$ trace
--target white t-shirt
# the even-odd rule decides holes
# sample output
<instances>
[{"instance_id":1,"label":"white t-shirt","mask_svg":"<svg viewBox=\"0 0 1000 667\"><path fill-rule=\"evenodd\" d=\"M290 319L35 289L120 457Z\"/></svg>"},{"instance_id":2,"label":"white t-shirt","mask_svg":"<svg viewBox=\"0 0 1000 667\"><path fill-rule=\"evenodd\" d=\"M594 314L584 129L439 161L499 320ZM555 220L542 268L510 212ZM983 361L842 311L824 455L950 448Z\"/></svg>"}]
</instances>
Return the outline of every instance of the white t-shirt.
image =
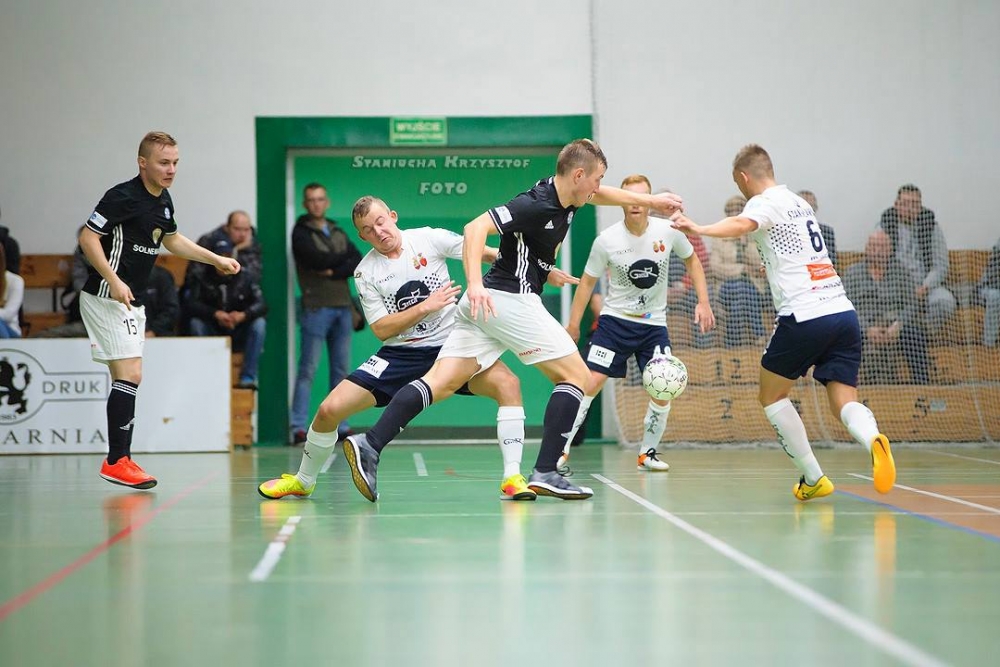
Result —
<instances>
[{"instance_id":1,"label":"white t-shirt","mask_svg":"<svg viewBox=\"0 0 1000 667\"><path fill-rule=\"evenodd\" d=\"M650 216L648 226L643 235L637 236L630 232L622 220L603 231L595 240L585 268L587 275L599 277L608 269L608 284L601 313L630 321L662 326L666 325L666 313L669 260L671 251L683 259L689 258L695 250L684 234L672 228L669 220Z\"/></svg>"},{"instance_id":2,"label":"white t-shirt","mask_svg":"<svg viewBox=\"0 0 1000 667\"><path fill-rule=\"evenodd\" d=\"M4 305L0 307L0 318L15 332L19 335L21 334L19 323L19 311L23 303L24 291L24 281L22 277L11 272L7 271L5 275L6 279L6 293L4 296Z\"/></svg>"},{"instance_id":3,"label":"white t-shirt","mask_svg":"<svg viewBox=\"0 0 1000 667\"><path fill-rule=\"evenodd\" d=\"M814 211L803 199L788 190L785 185L770 187L748 201L741 216L754 220L759 226L749 236L756 244L766 271L777 315L781 316L792 315L800 322L835 313L853 310L853 305L846 295L840 278L830 261Z\"/></svg>"},{"instance_id":4,"label":"white t-shirt","mask_svg":"<svg viewBox=\"0 0 1000 667\"><path fill-rule=\"evenodd\" d=\"M355 273L356 285L367 322L373 323L388 315L405 310L418 304L450 280L445 258L462 259L463 236L450 231L427 227L402 230L402 255L392 260L373 249L368 252L359 264ZM385 341L383 345L423 347L440 347L452 329L456 308L454 304L428 315L409 329Z\"/></svg>"}]
</instances>

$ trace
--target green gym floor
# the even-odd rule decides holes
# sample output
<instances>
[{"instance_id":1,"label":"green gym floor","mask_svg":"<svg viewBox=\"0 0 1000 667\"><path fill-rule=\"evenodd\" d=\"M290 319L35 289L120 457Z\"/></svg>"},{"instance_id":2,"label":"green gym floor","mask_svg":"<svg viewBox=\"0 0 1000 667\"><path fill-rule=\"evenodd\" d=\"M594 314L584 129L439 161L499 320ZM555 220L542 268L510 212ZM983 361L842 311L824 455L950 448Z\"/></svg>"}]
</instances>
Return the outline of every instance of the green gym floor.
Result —
<instances>
[{"instance_id":1,"label":"green gym floor","mask_svg":"<svg viewBox=\"0 0 1000 667\"><path fill-rule=\"evenodd\" d=\"M0 664L5 667L63 665L228 665L273 667L289 665L797 665L979 665L1000 663L1000 448L895 448L899 485L882 497L871 489L866 454L858 448L816 450L838 493L803 505L790 495L796 472L781 450L772 449L666 449L669 474L639 473L633 455L614 446L586 445L573 452L574 481L594 487L592 501L501 502L498 498L500 458L495 445L395 445L384 453L379 472L380 501L371 505L353 489L339 451L310 500L265 501L255 492L258 482L297 468L301 448L264 448L227 454L144 455L136 459L161 482L152 492L131 492L98 478L99 455L0 458ZM527 446L526 470L538 449Z\"/></svg>"}]
</instances>

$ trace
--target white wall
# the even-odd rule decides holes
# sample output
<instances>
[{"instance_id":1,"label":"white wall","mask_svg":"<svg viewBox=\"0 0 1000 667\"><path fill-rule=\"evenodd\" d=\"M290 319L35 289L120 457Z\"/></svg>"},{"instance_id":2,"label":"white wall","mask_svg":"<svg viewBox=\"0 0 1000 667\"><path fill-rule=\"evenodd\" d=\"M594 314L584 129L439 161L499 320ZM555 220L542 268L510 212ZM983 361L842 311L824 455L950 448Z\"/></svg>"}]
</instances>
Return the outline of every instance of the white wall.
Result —
<instances>
[{"instance_id":1,"label":"white wall","mask_svg":"<svg viewBox=\"0 0 1000 667\"><path fill-rule=\"evenodd\" d=\"M229 209L255 209L254 117L260 115L535 115L597 113L599 138L611 161L608 183L637 170L685 195L695 219L714 220L730 192L729 165L736 148L752 140L772 151L780 181L817 191L822 218L837 227L840 247L858 250L900 183L913 181L924 190L925 203L936 210L951 247L989 247L1000 233L989 197L998 179L995 154L1000 146L1000 5L993 0L845 0L665 2L661 0L593 0L596 28L591 35L591 5L581 0L443 0L436 3L226 0L182 0L158 5L117 0L4 0L0 13L0 208L26 252L69 252L73 233L108 186L133 176L136 144L147 129L166 129L181 141L181 169L173 191L182 230L194 237L222 222Z\"/></svg>"}]
</instances>

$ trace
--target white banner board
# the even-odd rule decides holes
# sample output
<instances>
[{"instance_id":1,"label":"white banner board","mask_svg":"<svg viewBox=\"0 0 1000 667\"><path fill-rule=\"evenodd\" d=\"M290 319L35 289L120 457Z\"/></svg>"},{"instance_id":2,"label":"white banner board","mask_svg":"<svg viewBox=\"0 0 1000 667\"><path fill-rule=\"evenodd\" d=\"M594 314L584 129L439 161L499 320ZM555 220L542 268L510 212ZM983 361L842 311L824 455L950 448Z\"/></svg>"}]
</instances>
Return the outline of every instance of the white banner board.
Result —
<instances>
[{"instance_id":1,"label":"white banner board","mask_svg":"<svg viewBox=\"0 0 1000 667\"><path fill-rule=\"evenodd\" d=\"M107 453L106 401L112 381L106 367L91 360L89 339L0 339L0 454L53 453ZM157 452L228 451L230 446L230 339L223 337L148 338L143 355L143 374L137 397L133 453Z\"/></svg>"}]
</instances>

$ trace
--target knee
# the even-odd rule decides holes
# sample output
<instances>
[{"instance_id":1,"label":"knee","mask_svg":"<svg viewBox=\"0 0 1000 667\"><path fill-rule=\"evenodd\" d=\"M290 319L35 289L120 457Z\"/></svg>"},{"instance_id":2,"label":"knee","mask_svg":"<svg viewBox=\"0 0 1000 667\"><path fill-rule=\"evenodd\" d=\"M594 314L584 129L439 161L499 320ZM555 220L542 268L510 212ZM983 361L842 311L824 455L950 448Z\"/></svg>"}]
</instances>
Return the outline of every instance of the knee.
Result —
<instances>
[{"instance_id":1,"label":"knee","mask_svg":"<svg viewBox=\"0 0 1000 667\"><path fill-rule=\"evenodd\" d=\"M523 403L521 390L520 379L512 372L508 371L499 375L496 379L495 385L496 397L500 405L520 405Z\"/></svg>"},{"instance_id":2,"label":"knee","mask_svg":"<svg viewBox=\"0 0 1000 667\"><path fill-rule=\"evenodd\" d=\"M329 396L323 400L318 409L314 418L315 425L320 427L318 430L322 432L329 432L338 426L341 420L340 413L341 412L339 404L336 398Z\"/></svg>"}]
</instances>

